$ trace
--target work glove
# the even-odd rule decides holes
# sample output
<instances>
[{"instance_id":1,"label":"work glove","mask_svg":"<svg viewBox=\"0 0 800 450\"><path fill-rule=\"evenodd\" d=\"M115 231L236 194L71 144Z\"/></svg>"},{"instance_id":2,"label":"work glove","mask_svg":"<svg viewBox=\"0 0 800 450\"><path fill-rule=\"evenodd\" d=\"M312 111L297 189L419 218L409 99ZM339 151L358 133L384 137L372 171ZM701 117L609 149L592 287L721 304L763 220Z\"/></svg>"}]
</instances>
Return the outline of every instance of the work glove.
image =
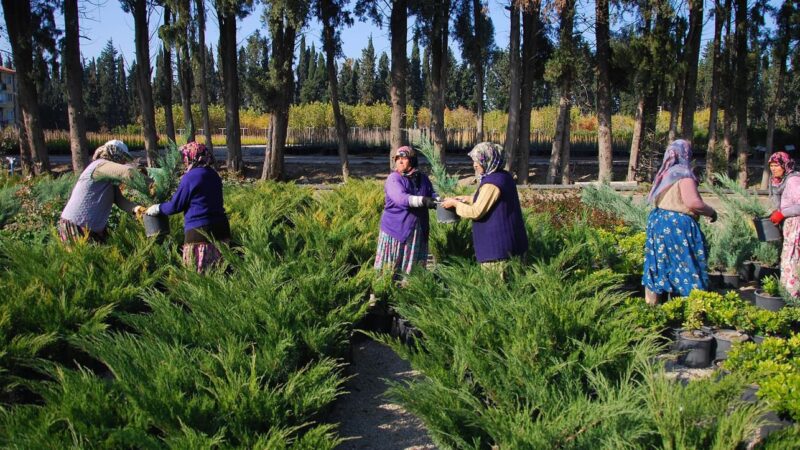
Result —
<instances>
[{"instance_id":1,"label":"work glove","mask_svg":"<svg viewBox=\"0 0 800 450\"><path fill-rule=\"evenodd\" d=\"M424 196L422 198L422 206L423 206L429 209L435 209L437 205L435 200L432 197Z\"/></svg>"},{"instance_id":2,"label":"work glove","mask_svg":"<svg viewBox=\"0 0 800 450\"><path fill-rule=\"evenodd\" d=\"M141 218L145 213L146 212L146 208L144 206L138 205L133 208L134 215L138 218Z\"/></svg>"},{"instance_id":3,"label":"work glove","mask_svg":"<svg viewBox=\"0 0 800 450\"><path fill-rule=\"evenodd\" d=\"M150 205L145 212L146 215L152 216L156 216L160 214L160 207L159 203L154 205Z\"/></svg>"},{"instance_id":4,"label":"work glove","mask_svg":"<svg viewBox=\"0 0 800 450\"><path fill-rule=\"evenodd\" d=\"M781 212L780 210L776 210L771 213L770 217L770 221L776 225L779 225L785 218L785 217Z\"/></svg>"}]
</instances>

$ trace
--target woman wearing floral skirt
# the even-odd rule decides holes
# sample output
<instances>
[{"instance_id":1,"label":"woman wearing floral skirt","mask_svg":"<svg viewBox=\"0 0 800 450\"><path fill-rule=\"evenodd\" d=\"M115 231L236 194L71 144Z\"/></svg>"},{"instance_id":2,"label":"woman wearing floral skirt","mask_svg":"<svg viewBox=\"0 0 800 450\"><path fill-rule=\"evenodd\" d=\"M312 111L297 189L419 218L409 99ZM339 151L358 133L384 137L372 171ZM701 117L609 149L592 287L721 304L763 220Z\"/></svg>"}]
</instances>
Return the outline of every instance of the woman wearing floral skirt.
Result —
<instances>
[{"instance_id":1,"label":"woman wearing floral skirt","mask_svg":"<svg viewBox=\"0 0 800 450\"><path fill-rule=\"evenodd\" d=\"M223 191L222 180L214 168L214 156L202 143L190 142L181 148L184 164L187 170L180 182L176 192L170 200L164 203L150 206L145 213L149 215L172 215L180 212L184 213L184 234L183 257L184 264L202 272L209 268L219 261L223 255L212 241L226 243L230 241L230 232L229 223L223 205Z\"/></svg>"},{"instance_id":2,"label":"woman wearing floral skirt","mask_svg":"<svg viewBox=\"0 0 800 450\"><path fill-rule=\"evenodd\" d=\"M676 293L683 296L688 296L692 289L706 289L708 284L707 261L705 238L697 222L697 216L702 215L710 217L712 222L717 218L717 212L703 201L697 189L698 181L691 168L691 144L685 140L676 140L669 145L665 153L662 164L654 180L652 188L647 199L654 207L647 220L643 282L647 304L655 305L660 295L666 293Z\"/></svg>"},{"instance_id":3,"label":"woman wearing floral skirt","mask_svg":"<svg viewBox=\"0 0 800 450\"><path fill-rule=\"evenodd\" d=\"M395 170L390 174L385 183L385 205L380 224L380 231L374 267L378 270L390 270L397 275L410 273L415 264L425 268L428 254L429 220L429 209L435 208L434 191L429 178L417 169L418 161L416 153L411 147L403 146L397 150L394 162Z\"/></svg>"},{"instance_id":4,"label":"woman wearing floral skirt","mask_svg":"<svg viewBox=\"0 0 800 450\"><path fill-rule=\"evenodd\" d=\"M769 158L769 166L772 176L769 188L770 198L775 209L770 216L770 220L777 225L783 224L783 245L781 255L781 285L793 296L797 297L800 292L800 270L798 266L800 262L800 176L794 169L794 161L786 152L776 152Z\"/></svg>"}]
</instances>

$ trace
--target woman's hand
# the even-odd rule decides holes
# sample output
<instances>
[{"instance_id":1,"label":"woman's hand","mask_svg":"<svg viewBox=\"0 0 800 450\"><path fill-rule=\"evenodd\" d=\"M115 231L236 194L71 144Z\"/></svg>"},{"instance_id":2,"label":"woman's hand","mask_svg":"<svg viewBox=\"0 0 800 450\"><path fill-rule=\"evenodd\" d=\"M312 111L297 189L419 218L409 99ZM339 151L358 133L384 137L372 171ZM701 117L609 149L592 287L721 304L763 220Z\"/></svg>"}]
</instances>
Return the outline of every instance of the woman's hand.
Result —
<instances>
[{"instance_id":1,"label":"woman's hand","mask_svg":"<svg viewBox=\"0 0 800 450\"><path fill-rule=\"evenodd\" d=\"M780 210L776 210L771 213L770 217L769 217L771 222L772 222L776 225L780 225L780 224L785 218L785 217Z\"/></svg>"},{"instance_id":2,"label":"woman's hand","mask_svg":"<svg viewBox=\"0 0 800 450\"><path fill-rule=\"evenodd\" d=\"M443 200L442 205L445 208L455 208L456 206L460 201L458 198L452 198L448 197Z\"/></svg>"},{"instance_id":3,"label":"woman's hand","mask_svg":"<svg viewBox=\"0 0 800 450\"><path fill-rule=\"evenodd\" d=\"M459 196L453 197L460 202L464 203L468 203L469 202L471 197L470 196L462 195L464 196Z\"/></svg>"}]
</instances>

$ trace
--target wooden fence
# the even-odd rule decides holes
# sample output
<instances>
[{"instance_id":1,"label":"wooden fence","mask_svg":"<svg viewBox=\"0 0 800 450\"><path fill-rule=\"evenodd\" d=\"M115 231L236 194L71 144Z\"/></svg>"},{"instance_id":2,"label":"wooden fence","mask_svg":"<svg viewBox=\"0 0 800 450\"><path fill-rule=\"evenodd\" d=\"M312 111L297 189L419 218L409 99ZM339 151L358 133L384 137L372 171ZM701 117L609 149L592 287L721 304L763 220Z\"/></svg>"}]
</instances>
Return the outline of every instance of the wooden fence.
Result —
<instances>
[{"instance_id":1,"label":"wooden fence","mask_svg":"<svg viewBox=\"0 0 800 450\"><path fill-rule=\"evenodd\" d=\"M338 139L335 128L289 128L287 138L287 146L291 148L316 150L335 149L338 143ZM353 152L388 149L390 141L390 131L386 129L352 127L348 131L349 149ZM473 147L477 142L477 129L445 129L448 151L465 151ZM111 139L121 139L132 149L144 149L144 139L142 134L122 134L90 132L86 136L92 149ZM570 140L573 151L597 153L597 132L577 130L571 133ZM69 132L64 130L46 130L45 137L49 152L55 154L69 154ZM531 152L542 154L549 154L553 136L538 130L531 130ZM250 129L243 129L242 145L266 145L268 129ZM620 152L627 152L631 138L630 133L615 133L613 139L614 150ZM404 129L407 139L412 143L422 139L431 139L429 128ZM506 131L496 130L484 130L484 140L504 144ZM225 146L225 134L215 133L212 137L215 146ZM166 133L159 133L159 146L166 146ZM199 141L203 142L202 129L196 134Z\"/></svg>"}]
</instances>

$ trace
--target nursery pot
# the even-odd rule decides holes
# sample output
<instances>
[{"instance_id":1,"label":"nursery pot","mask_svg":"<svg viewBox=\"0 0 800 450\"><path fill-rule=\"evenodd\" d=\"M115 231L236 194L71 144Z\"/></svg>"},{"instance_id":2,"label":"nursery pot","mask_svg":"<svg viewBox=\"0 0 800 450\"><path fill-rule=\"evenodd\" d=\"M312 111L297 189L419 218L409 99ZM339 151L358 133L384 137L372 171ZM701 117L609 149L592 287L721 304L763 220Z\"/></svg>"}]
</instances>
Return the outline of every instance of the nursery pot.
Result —
<instances>
[{"instance_id":1,"label":"nursery pot","mask_svg":"<svg viewBox=\"0 0 800 450\"><path fill-rule=\"evenodd\" d=\"M716 345L715 360L722 360L727 359L727 355L733 343L748 341L749 337L747 334L731 329L721 329L716 332L713 335L716 341Z\"/></svg>"},{"instance_id":2,"label":"nursery pot","mask_svg":"<svg viewBox=\"0 0 800 450\"><path fill-rule=\"evenodd\" d=\"M456 213L454 208L451 209L445 208L440 204L437 204L436 213L437 223L454 223L458 221L459 217Z\"/></svg>"},{"instance_id":3,"label":"nursery pot","mask_svg":"<svg viewBox=\"0 0 800 450\"><path fill-rule=\"evenodd\" d=\"M724 286L723 277L723 273L717 271L713 272L708 272L708 280L709 286L708 284L709 289L720 289Z\"/></svg>"},{"instance_id":4,"label":"nursery pot","mask_svg":"<svg viewBox=\"0 0 800 450\"><path fill-rule=\"evenodd\" d=\"M722 272L722 287L725 289L738 289L740 284L739 281L739 274L735 272L734 273Z\"/></svg>"},{"instance_id":5,"label":"nursery pot","mask_svg":"<svg viewBox=\"0 0 800 450\"><path fill-rule=\"evenodd\" d=\"M776 241L782 239L782 231L773 223L772 223L769 217L765 217L761 218L754 218L753 220L759 241Z\"/></svg>"},{"instance_id":6,"label":"nursery pot","mask_svg":"<svg viewBox=\"0 0 800 450\"><path fill-rule=\"evenodd\" d=\"M755 264L752 260L743 262L738 271L739 277L744 283L748 283L754 280L754 276Z\"/></svg>"},{"instance_id":7,"label":"nursery pot","mask_svg":"<svg viewBox=\"0 0 800 450\"><path fill-rule=\"evenodd\" d=\"M155 216L145 215L143 217L143 222L146 236L148 237L161 236L169 234L170 230L169 217L165 215L160 214Z\"/></svg>"},{"instance_id":8,"label":"nursery pot","mask_svg":"<svg viewBox=\"0 0 800 450\"><path fill-rule=\"evenodd\" d=\"M714 340L710 333L699 330L685 330L679 333L676 345L676 350L681 353L677 361L686 367L695 368L704 368L710 366L713 357L712 348Z\"/></svg>"},{"instance_id":9,"label":"nursery pot","mask_svg":"<svg viewBox=\"0 0 800 450\"><path fill-rule=\"evenodd\" d=\"M769 276L779 276L780 272L779 268L775 267L766 266L756 263L754 271L754 277L757 282L759 287L761 286L761 280Z\"/></svg>"},{"instance_id":10,"label":"nursery pot","mask_svg":"<svg viewBox=\"0 0 800 450\"><path fill-rule=\"evenodd\" d=\"M757 307L768 310L773 311L777 311L785 306L785 302L783 298L779 296L775 297L770 295L762 290L755 290L755 303Z\"/></svg>"}]
</instances>

